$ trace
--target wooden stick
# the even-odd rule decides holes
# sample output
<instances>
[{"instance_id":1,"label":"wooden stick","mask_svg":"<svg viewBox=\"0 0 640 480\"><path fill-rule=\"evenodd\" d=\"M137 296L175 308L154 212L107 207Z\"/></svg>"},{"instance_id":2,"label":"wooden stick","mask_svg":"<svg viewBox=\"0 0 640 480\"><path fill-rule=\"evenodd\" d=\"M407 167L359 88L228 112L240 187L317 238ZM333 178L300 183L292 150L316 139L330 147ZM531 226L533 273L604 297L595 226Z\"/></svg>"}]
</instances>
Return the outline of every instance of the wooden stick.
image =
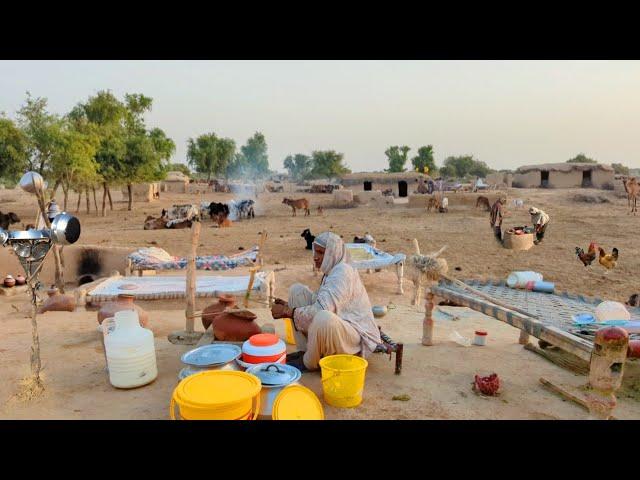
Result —
<instances>
[{"instance_id":1,"label":"wooden stick","mask_svg":"<svg viewBox=\"0 0 640 480\"><path fill-rule=\"evenodd\" d=\"M585 361L583 365L582 365L576 361L572 361L561 357L560 354L554 354L545 350L541 349L530 343L524 345L525 349L538 354L544 358L557 365L578 374L587 375L589 372L589 368Z\"/></svg>"},{"instance_id":2,"label":"wooden stick","mask_svg":"<svg viewBox=\"0 0 640 480\"><path fill-rule=\"evenodd\" d=\"M55 283L61 294L65 294L64 285L64 281L62 263L60 248L59 246L54 244L52 247L54 255L55 265ZM40 213L47 229L51 229L51 224L47 215L45 205L45 200L43 191L37 188L35 184L35 180L32 179L32 183L35 191Z\"/></svg>"},{"instance_id":3,"label":"wooden stick","mask_svg":"<svg viewBox=\"0 0 640 480\"><path fill-rule=\"evenodd\" d=\"M244 302L244 307L247 308L249 303L250 294L254 284L256 272L260 270L262 259L262 254L267 235L267 232L263 230L261 233L261 237L259 245L259 251L256 260L257 266L251 268L250 273L250 277L247 290L245 295Z\"/></svg>"},{"instance_id":4,"label":"wooden stick","mask_svg":"<svg viewBox=\"0 0 640 480\"><path fill-rule=\"evenodd\" d=\"M196 254L201 228L201 222L194 222L191 231L191 251L188 258L186 284L186 329L185 327L186 332L190 333L194 332L194 316L196 301L195 302L196 292Z\"/></svg>"},{"instance_id":5,"label":"wooden stick","mask_svg":"<svg viewBox=\"0 0 640 480\"><path fill-rule=\"evenodd\" d=\"M589 410L588 404L585 399L579 397L568 390L552 383L548 380L542 377L538 380L545 386L554 392L569 400L570 400L588 410ZM618 419L612 415L610 418L616 420Z\"/></svg>"}]
</instances>

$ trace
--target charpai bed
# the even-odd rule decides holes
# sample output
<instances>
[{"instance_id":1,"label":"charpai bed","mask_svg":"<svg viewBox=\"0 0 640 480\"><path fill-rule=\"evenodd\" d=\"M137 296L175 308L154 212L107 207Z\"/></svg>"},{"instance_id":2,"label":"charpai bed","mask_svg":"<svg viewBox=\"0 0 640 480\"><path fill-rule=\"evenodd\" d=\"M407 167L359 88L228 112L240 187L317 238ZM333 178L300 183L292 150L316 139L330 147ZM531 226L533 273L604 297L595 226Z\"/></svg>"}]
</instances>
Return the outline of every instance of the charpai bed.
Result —
<instances>
[{"instance_id":1,"label":"charpai bed","mask_svg":"<svg viewBox=\"0 0 640 480\"><path fill-rule=\"evenodd\" d=\"M187 257L181 257L173 256L164 250L156 247L149 248L142 248L128 255L129 267L132 273L134 271L152 270L156 271L163 270L185 270L188 262ZM251 267L255 265L259 250L259 246L254 246L253 248L245 252L229 256L222 255L196 256L196 269L214 271L224 271L234 269L240 267Z\"/></svg>"},{"instance_id":2,"label":"charpai bed","mask_svg":"<svg viewBox=\"0 0 640 480\"><path fill-rule=\"evenodd\" d=\"M86 296L86 303L97 304L112 300L120 294L131 294L138 300L184 299L186 295L186 276L153 276L145 277L129 276L125 277L119 276L111 277L88 290ZM246 293L250 278L249 274L240 276L199 276L196 281L196 296L209 298L221 293L242 296ZM262 271L256 273L252 291L252 297L268 299L272 296L275 289L275 275L273 271Z\"/></svg>"},{"instance_id":3,"label":"charpai bed","mask_svg":"<svg viewBox=\"0 0 640 480\"><path fill-rule=\"evenodd\" d=\"M492 280L484 282L476 281L466 281L465 284L505 305L509 305L528 314L521 313L496 304L461 286L442 279L437 285L431 287L432 294L488 315L511 325L530 335L577 355L588 362L593 349L593 342L588 336L580 332L585 329L576 325L573 320L573 315L581 313L594 313L597 306L602 300L596 298L592 299L579 295L562 292L552 294L509 288L504 281ZM632 321L640 321L640 308L628 307Z\"/></svg>"},{"instance_id":4,"label":"charpai bed","mask_svg":"<svg viewBox=\"0 0 640 480\"><path fill-rule=\"evenodd\" d=\"M403 287L404 263L406 259L406 255L401 253L391 254L378 249L368 244L356 243L346 243L345 245L349 252L351 259L351 265L358 270L368 270L385 268L395 266L398 280L398 294L404 294Z\"/></svg>"}]
</instances>

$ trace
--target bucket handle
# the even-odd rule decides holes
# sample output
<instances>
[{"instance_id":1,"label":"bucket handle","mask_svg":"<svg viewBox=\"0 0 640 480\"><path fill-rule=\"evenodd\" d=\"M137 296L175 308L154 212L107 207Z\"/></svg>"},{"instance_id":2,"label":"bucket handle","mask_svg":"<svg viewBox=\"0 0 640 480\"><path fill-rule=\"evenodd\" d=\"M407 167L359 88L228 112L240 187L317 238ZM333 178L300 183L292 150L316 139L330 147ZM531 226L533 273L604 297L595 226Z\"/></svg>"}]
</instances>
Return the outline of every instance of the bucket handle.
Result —
<instances>
[{"instance_id":1,"label":"bucket handle","mask_svg":"<svg viewBox=\"0 0 640 480\"><path fill-rule=\"evenodd\" d=\"M173 396L172 395L170 402L170 419L172 420L176 420L175 413L175 401Z\"/></svg>"}]
</instances>

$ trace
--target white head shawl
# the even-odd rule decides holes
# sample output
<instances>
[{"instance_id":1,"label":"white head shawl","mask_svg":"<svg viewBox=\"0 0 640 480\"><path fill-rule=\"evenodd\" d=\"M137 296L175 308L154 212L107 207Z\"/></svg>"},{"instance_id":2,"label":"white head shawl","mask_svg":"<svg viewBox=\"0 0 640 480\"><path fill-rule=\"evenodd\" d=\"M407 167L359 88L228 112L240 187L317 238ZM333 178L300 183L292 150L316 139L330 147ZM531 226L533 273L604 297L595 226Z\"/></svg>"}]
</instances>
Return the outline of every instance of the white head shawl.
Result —
<instances>
[{"instance_id":1,"label":"white head shawl","mask_svg":"<svg viewBox=\"0 0 640 480\"><path fill-rule=\"evenodd\" d=\"M329 273L335 266L341 262L348 262L349 256L343 241L339 236L331 232L323 232L315 238L313 244L325 248L324 258L320 268L325 275Z\"/></svg>"}]
</instances>

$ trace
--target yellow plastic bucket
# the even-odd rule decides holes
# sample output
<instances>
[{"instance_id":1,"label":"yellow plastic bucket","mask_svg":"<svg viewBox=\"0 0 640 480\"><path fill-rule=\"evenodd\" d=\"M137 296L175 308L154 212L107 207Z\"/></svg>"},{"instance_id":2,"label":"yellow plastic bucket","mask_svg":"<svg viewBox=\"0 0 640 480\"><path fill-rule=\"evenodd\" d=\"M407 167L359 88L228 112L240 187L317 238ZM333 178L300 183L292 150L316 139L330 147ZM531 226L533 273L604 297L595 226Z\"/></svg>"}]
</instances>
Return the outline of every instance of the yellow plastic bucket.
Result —
<instances>
[{"instance_id":1,"label":"yellow plastic bucket","mask_svg":"<svg viewBox=\"0 0 640 480\"><path fill-rule=\"evenodd\" d=\"M182 380L174 390L170 404L170 418L176 420L175 406L178 405L179 411L178 418L186 420L233 420L256 419L260 408L260 391L262 387L260 380L255 376L245 372L224 370L208 370L189 376Z\"/></svg>"},{"instance_id":2,"label":"yellow plastic bucket","mask_svg":"<svg viewBox=\"0 0 640 480\"><path fill-rule=\"evenodd\" d=\"M321 368L322 383L324 398L328 404L336 407L349 408L358 406L362 401L362 396L364 387L366 370L368 363L365 359L354 355L333 355L321 359L319 363Z\"/></svg>"}]
</instances>

